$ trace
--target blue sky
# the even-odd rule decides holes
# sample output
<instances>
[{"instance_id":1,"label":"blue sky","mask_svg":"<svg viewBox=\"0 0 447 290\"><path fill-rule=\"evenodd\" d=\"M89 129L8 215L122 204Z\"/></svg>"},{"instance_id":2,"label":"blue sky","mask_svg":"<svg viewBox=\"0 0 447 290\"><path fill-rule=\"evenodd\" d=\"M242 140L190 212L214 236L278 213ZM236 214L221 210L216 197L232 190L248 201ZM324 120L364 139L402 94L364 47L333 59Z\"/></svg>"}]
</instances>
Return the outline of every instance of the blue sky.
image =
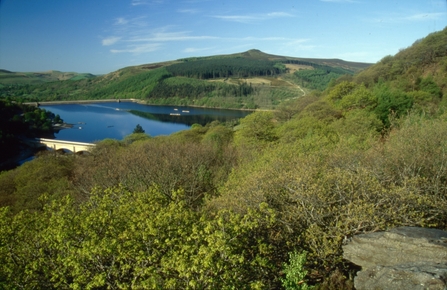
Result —
<instances>
[{"instance_id":1,"label":"blue sky","mask_svg":"<svg viewBox=\"0 0 447 290\"><path fill-rule=\"evenodd\" d=\"M186 57L236 53L256 49L272 54L297 57L320 58L339 58L344 60L375 63L387 55L393 55L401 49L409 46L415 41L447 26L447 0L283 0L274 1L230 0L24 0L0 0L0 68L15 71L38 71L57 70L103 74L128 66L172 60Z\"/></svg>"}]
</instances>

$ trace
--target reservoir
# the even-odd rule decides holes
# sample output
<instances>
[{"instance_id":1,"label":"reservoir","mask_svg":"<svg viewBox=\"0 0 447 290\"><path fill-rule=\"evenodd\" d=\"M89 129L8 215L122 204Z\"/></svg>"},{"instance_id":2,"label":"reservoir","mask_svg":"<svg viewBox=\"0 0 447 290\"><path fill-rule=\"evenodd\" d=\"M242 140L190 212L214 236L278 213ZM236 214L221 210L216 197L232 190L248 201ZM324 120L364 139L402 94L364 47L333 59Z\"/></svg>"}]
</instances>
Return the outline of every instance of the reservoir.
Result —
<instances>
[{"instance_id":1,"label":"reservoir","mask_svg":"<svg viewBox=\"0 0 447 290\"><path fill-rule=\"evenodd\" d=\"M132 133L138 123L148 135L155 137L161 135L169 135L176 132L189 129L195 123L205 125L215 120L224 122L242 118L251 113L247 111L202 108L174 106L156 106L140 104L132 102L100 102L96 103L69 104L49 105L43 104L39 107L58 115L63 119L65 123L72 124L72 128L63 129L54 134L56 139L91 143L108 138L121 140L126 136Z\"/></svg>"}]
</instances>

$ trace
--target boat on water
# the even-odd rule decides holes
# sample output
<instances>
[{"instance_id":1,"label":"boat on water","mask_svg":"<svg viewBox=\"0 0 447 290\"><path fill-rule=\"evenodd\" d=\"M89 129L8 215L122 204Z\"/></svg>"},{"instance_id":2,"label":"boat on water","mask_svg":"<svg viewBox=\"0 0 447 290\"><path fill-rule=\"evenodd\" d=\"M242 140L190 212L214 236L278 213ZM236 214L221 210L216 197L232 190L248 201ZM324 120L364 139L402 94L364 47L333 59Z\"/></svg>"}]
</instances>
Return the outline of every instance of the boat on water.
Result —
<instances>
[{"instance_id":1,"label":"boat on water","mask_svg":"<svg viewBox=\"0 0 447 290\"><path fill-rule=\"evenodd\" d=\"M189 111L187 110L182 110L183 113L189 113Z\"/></svg>"}]
</instances>

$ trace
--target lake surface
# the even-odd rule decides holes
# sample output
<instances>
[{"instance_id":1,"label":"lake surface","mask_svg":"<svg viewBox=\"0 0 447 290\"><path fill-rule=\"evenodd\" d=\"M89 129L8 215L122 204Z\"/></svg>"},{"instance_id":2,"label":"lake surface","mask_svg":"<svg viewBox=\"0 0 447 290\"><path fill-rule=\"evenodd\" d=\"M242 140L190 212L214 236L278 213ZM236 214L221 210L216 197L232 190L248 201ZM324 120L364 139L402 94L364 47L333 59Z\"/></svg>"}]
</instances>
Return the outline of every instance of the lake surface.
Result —
<instances>
[{"instance_id":1,"label":"lake surface","mask_svg":"<svg viewBox=\"0 0 447 290\"><path fill-rule=\"evenodd\" d=\"M100 103L78 104L46 105L41 105L40 107L55 114L59 114L66 124L73 124L73 128L60 130L55 136L56 139L90 143L108 138L111 138L120 140L132 133L137 124L140 124L147 134L151 136L168 135L183 130L189 129L192 124L197 123L203 125L215 120L222 122L228 121L244 117L250 113L246 111L214 109L174 106L156 106L146 105L130 102L102 102ZM144 117L130 113L131 109L142 113L146 116Z\"/></svg>"}]
</instances>

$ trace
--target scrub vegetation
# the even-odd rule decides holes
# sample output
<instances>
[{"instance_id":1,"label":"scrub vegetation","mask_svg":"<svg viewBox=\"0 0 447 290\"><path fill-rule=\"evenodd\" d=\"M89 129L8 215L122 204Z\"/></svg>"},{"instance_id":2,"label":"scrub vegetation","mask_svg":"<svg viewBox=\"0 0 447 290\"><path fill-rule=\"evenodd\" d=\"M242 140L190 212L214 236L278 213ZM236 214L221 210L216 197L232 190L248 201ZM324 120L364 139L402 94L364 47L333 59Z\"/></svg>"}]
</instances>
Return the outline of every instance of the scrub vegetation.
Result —
<instances>
[{"instance_id":1,"label":"scrub vegetation","mask_svg":"<svg viewBox=\"0 0 447 290\"><path fill-rule=\"evenodd\" d=\"M447 29L430 35L407 48L352 76L343 76L329 83L328 88L281 102L275 111L256 111L235 124L212 122L205 126L193 125L190 129L167 136L151 138L143 133L128 136L123 140L102 140L88 156L62 156L44 155L14 170L1 172L0 180L0 288L19 289L343 289L353 289L354 266L342 258L342 245L356 234L385 230L399 226L415 226L447 229L447 102Z\"/></svg>"}]
</instances>

